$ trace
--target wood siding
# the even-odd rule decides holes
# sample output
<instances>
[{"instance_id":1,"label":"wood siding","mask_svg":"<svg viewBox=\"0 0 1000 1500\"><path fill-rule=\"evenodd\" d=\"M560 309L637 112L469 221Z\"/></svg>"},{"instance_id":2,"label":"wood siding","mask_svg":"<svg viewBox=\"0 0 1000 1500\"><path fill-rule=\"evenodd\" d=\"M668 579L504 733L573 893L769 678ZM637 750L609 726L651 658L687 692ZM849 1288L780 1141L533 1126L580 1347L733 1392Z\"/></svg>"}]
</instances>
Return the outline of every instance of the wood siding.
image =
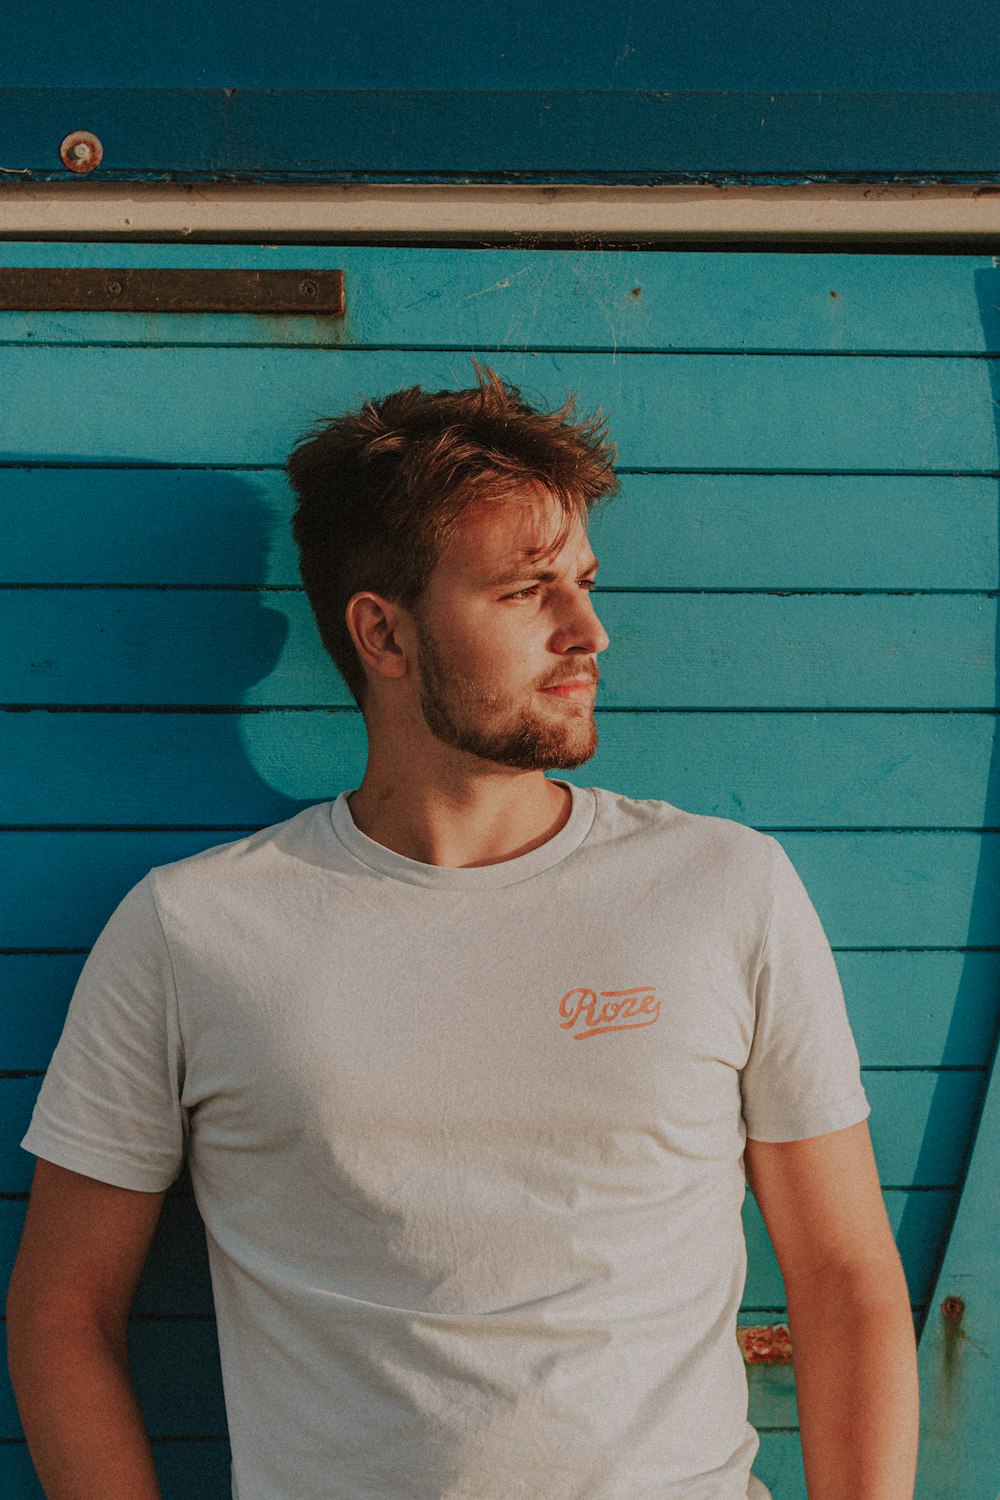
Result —
<instances>
[{"instance_id":1,"label":"wood siding","mask_svg":"<svg viewBox=\"0 0 1000 1500\"><path fill-rule=\"evenodd\" d=\"M364 766L363 722L321 648L296 574L281 461L311 420L400 386L471 384L473 353L521 385L528 399L557 403L573 388L584 411L603 405L620 446L621 494L592 525L601 568L595 602L613 642L602 658L598 756L569 778L736 819L777 835L804 877L837 956L870 1096L876 1155L919 1326L926 1317L956 1210L995 1047L1000 981L1000 782L995 765L1000 272L989 257L143 246L5 245L6 264L343 267L347 317L0 313L0 703L0 840L8 882L0 912L0 1261L6 1279L22 1223L32 1161L17 1146L85 953L119 898L149 867L264 825L358 782ZM184 1181L173 1190L133 1311L133 1355L168 1500L227 1500L225 1427L203 1237ZM791 1368L753 1369L751 1415L764 1434L759 1470L781 1500L803 1498ZM784 1289L752 1198L744 1321L780 1321ZM22 1500L38 1495L8 1386L0 1382L0 1493Z\"/></svg>"}]
</instances>

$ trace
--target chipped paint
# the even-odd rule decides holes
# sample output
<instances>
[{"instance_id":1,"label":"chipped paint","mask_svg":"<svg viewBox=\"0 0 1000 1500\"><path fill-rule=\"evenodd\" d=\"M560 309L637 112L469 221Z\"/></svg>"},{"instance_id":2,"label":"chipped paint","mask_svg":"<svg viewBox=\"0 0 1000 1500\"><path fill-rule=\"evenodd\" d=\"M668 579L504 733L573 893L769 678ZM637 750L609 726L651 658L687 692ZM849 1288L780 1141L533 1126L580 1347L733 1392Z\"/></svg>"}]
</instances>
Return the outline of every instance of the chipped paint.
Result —
<instances>
[{"instance_id":1,"label":"chipped paint","mask_svg":"<svg viewBox=\"0 0 1000 1500\"><path fill-rule=\"evenodd\" d=\"M737 1329L737 1338L746 1364L791 1364L793 1359L790 1333L786 1323L770 1325L747 1325Z\"/></svg>"}]
</instances>

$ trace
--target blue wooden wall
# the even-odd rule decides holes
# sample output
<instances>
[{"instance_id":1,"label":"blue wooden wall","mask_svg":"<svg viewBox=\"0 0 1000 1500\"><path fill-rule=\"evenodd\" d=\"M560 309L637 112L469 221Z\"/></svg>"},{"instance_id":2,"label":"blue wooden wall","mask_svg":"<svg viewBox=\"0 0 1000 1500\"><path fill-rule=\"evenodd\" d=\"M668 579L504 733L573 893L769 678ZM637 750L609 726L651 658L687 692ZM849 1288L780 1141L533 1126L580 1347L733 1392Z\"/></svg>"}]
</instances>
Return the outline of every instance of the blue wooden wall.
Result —
<instances>
[{"instance_id":1,"label":"blue wooden wall","mask_svg":"<svg viewBox=\"0 0 1000 1500\"><path fill-rule=\"evenodd\" d=\"M361 0L258 0L250 7L232 0L177 0L167 9L77 0L49 0L43 15L33 6L7 6L0 62L0 180L71 178L59 159L59 143L73 129L97 132L105 156L92 181L129 179L615 181L814 179L996 180L1000 173L1000 99L996 78L996 0L901 0L875 7L862 0L807 6L792 0L671 0L545 0L435 0L429 7L388 0L374 8Z\"/></svg>"},{"instance_id":2,"label":"blue wooden wall","mask_svg":"<svg viewBox=\"0 0 1000 1500\"><path fill-rule=\"evenodd\" d=\"M297 578L281 464L296 435L316 417L414 381L430 389L471 383L473 353L548 403L574 388L585 411L604 405L619 443L623 491L591 531L602 566L596 605L610 633L598 703L600 752L571 778L743 821L776 834L802 873L834 946L860 1048L885 1199L905 1262L918 1327L929 1313L994 1052L1000 987L1000 781L995 766L1000 271L989 257L78 245L5 245L7 264L343 267L346 318L0 313L0 526L3 530L0 679L0 839L9 876L0 919L0 1259L5 1280L22 1224L32 1162L17 1146L85 952L124 890L152 865L227 839L358 783L364 764L363 722L321 649ZM203 1241L184 1182L172 1192L132 1319L133 1361L169 1500L226 1500L225 1427ZM804 1496L789 1368L752 1370L752 1417L764 1433L760 1471L780 1500ZM745 1214L751 1254L743 1321L780 1322L785 1305L780 1277L752 1198ZM9 1389L0 1389L0 1495L38 1497ZM956 1500L992 1500L993 1491L952 1487Z\"/></svg>"}]
</instances>

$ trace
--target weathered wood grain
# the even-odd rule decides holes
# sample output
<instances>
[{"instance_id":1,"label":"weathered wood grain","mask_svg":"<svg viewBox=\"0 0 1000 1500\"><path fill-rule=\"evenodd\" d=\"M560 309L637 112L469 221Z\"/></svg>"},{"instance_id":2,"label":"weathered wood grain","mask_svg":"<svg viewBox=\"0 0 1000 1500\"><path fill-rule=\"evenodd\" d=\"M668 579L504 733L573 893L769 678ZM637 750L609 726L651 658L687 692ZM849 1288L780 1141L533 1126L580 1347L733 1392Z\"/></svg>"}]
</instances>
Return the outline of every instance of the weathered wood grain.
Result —
<instances>
[{"instance_id":1,"label":"weathered wood grain","mask_svg":"<svg viewBox=\"0 0 1000 1500\"><path fill-rule=\"evenodd\" d=\"M0 313L0 342L71 343L289 345L532 347L738 351L980 353L1000 350L1000 323L994 306L1000 273L989 256L730 253L707 256L702 249L655 255L623 249L544 250L430 249L415 247L7 243L2 254L7 265L345 269L346 319L217 315Z\"/></svg>"},{"instance_id":2,"label":"weathered wood grain","mask_svg":"<svg viewBox=\"0 0 1000 1500\"><path fill-rule=\"evenodd\" d=\"M739 354L524 352L501 350L490 360L501 375L519 385L531 404L559 405L572 389L583 413L606 410L624 468L841 472L861 470L915 473L997 472L998 455L992 362L973 358ZM470 353L460 351L400 353L394 350L187 347L15 346L0 348L0 451L9 462L214 466L281 464L297 437L318 419L413 383L432 391L475 383ZM78 408L86 420L66 420Z\"/></svg>"},{"instance_id":3,"label":"weathered wood grain","mask_svg":"<svg viewBox=\"0 0 1000 1500\"><path fill-rule=\"evenodd\" d=\"M996 696L996 599L979 595L921 595L737 593L597 593L593 602L612 642L600 658L599 708L979 709L992 707ZM307 599L299 592L50 589L0 591L0 629L8 645L0 664L0 700L6 704L344 706L353 702L321 645Z\"/></svg>"},{"instance_id":4,"label":"weathered wood grain","mask_svg":"<svg viewBox=\"0 0 1000 1500\"><path fill-rule=\"evenodd\" d=\"M585 766L557 775L576 784L605 786L630 797L664 799L693 812L729 817L762 828L976 828L1000 826L1000 787L989 775L995 740L996 717L989 713L676 711L634 713L598 710L598 753ZM346 708L221 713L0 711L0 825L262 826L361 783L368 744L359 711Z\"/></svg>"}]
</instances>

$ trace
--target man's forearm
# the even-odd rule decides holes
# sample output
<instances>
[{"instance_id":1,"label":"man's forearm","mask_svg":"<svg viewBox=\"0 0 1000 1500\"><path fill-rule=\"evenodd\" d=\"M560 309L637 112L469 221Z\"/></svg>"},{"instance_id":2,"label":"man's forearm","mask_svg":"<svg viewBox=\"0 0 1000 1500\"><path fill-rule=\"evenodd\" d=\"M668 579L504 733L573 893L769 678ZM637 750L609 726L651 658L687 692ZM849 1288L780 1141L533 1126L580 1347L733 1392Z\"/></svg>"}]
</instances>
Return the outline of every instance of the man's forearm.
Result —
<instances>
[{"instance_id":1,"label":"man's forearm","mask_svg":"<svg viewBox=\"0 0 1000 1500\"><path fill-rule=\"evenodd\" d=\"M10 1372L29 1448L48 1500L162 1500L150 1445L128 1367L123 1337L112 1339L92 1328L39 1328L28 1325L10 1329Z\"/></svg>"},{"instance_id":2,"label":"man's forearm","mask_svg":"<svg viewBox=\"0 0 1000 1500\"><path fill-rule=\"evenodd\" d=\"M915 1338L907 1291L901 1268L893 1268L863 1286L833 1276L789 1304L789 1321L794 1359L796 1392L809 1500L912 1500L915 1480L919 1413Z\"/></svg>"}]
</instances>

